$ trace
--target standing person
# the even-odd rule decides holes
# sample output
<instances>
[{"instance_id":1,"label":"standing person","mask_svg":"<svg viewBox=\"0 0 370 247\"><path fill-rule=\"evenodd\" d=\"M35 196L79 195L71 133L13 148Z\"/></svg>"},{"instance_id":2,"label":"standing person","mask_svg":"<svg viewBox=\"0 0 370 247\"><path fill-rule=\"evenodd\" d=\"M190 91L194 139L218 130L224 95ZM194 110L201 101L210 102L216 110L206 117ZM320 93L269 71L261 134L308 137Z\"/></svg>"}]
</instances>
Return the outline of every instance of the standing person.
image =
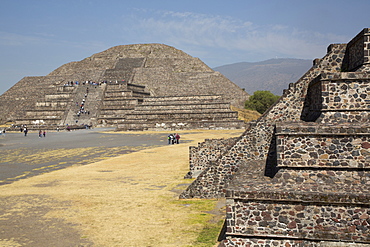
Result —
<instances>
[{"instance_id":1,"label":"standing person","mask_svg":"<svg viewBox=\"0 0 370 247\"><path fill-rule=\"evenodd\" d=\"M176 143L179 144L180 135L177 133L175 135Z\"/></svg>"},{"instance_id":2,"label":"standing person","mask_svg":"<svg viewBox=\"0 0 370 247\"><path fill-rule=\"evenodd\" d=\"M169 135L168 136L168 144L170 145L173 141L173 135L171 134Z\"/></svg>"},{"instance_id":3,"label":"standing person","mask_svg":"<svg viewBox=\"0 0 370 247\"><path fill-rule=\"evenodd\" d=\"M27 136L28 131L27 127L24 127L23 133L24 131L24 136Z\"/></svg>"},{"instance_id":4,"label":"standing person","mask_svg":"<svg viewBox=\"0 0 370 247\"><path fill-rule=\"evenodd\" d=\"M42 136L42 130L39 130L39 138L43 137Z\"/></svg>"},{"instance_id":5,"label":"standing person","mask_svg":"<svg viewBox=\"0 0 370 247\"><path fill-rule=\"evenodd\" d=\"M175 135L177 134L173 134L172 137L172 144L175 144L176 140Z\"/></svg>"}]
</instances>

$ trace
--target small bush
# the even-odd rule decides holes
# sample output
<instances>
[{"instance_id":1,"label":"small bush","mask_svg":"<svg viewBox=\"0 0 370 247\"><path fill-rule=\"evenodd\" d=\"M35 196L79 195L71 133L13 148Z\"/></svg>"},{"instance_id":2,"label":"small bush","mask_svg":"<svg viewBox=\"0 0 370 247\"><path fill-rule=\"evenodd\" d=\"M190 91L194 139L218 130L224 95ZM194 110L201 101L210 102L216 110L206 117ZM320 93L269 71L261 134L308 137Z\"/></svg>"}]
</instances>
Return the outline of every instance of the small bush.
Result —
<instances>
[{"instance_id":1,"label":"small bush","mask_svg":"<svg viewBox=\"0 0 370 247\"><path fill-rule=\"evenodd\" d=\"M245 102L245 108L247 109L254 110L262 114L273 104L281 97L273 94L269 91L255 91L253 95Z\"/></svg>"}]
</instances>

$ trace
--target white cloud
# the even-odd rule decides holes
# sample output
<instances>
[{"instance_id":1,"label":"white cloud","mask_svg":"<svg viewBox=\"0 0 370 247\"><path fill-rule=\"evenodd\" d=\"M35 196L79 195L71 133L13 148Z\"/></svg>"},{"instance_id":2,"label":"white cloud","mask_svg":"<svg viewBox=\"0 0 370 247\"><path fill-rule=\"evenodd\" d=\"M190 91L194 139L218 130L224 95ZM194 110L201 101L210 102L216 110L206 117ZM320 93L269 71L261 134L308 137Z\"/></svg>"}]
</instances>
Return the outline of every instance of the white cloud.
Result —
<instances>
[{"instance_id":1,"label":"white cloud","mask_svg":"<svg viewBox=\"0 0 370 247\"><path fill-rule=\"evenodd\" d=\"M264 54L268 58L277 56L281 57L310 58L321 57L325 55L326 48L330 43L337 42L339 38L343 41L343 38L332 34L313 33L303 30L297 30L292 27L276 24L265 26L257 25L252 22L233 18L228 16L210 15L187 12L150 12L146 11L144 18L138 18L132 22L131 30L136 30L137 39L141 38L145 41L150 40L154 42L167 43L176 47L197 46L222 49L237 53L260 54Z\"/></svg>"}]
</instances>

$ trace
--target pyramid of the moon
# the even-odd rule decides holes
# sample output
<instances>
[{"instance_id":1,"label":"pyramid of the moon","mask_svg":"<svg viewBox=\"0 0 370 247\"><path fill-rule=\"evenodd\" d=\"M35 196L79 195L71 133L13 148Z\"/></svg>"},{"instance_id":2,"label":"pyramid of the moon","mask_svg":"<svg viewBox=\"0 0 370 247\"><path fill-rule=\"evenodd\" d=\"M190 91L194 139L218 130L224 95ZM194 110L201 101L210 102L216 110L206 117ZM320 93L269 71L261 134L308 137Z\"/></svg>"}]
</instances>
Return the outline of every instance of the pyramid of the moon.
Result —
<instances>
[{"instance_id":1,"label":"pyramid of the moon","mask_svg":"<svg viewBox=\"0 0 370 247\"><path fill-rule=\"evenodd\" d=\"M243 128L243 123L237 119L237 113L230 110L230 105L242 107L249 95L242 89L218 72L214 71L200 60L172 47L161 44L136 44L117 46L96 54L77 62L71 62L63 65L45 76L25 77L0 96L0 102L2 109L1 122L13 122L17 125L27 125L34 128L45 127L81 126L85 125L102 126L112 126L125 130L169 129L224 128Z\"/></svg>"}]
</instances>

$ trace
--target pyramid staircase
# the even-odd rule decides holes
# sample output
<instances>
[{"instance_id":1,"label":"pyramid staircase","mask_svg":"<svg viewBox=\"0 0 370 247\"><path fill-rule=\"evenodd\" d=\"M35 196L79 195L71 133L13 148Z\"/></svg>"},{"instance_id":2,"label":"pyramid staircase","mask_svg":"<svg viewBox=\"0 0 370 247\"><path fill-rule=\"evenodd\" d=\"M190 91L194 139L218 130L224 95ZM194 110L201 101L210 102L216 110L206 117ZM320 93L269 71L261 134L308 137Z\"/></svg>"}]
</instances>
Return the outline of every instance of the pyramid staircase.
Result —
<instances>
[{"instance_id":1,"label":"pyramid staircase","mask_svg":"<svg viewBox=\"0 0 370 247\"><path fill-rule=\"evenodd\" d=\"M77 126L95 126L100 112L100 109L103 96L106 89L106 84L83 83L77 86L72 97L71 98L69 107L66 110L66 115L62 124L62 125ZM83 110L81 110L81 106L83 103Z\"/></svg>"}]
</instances>

